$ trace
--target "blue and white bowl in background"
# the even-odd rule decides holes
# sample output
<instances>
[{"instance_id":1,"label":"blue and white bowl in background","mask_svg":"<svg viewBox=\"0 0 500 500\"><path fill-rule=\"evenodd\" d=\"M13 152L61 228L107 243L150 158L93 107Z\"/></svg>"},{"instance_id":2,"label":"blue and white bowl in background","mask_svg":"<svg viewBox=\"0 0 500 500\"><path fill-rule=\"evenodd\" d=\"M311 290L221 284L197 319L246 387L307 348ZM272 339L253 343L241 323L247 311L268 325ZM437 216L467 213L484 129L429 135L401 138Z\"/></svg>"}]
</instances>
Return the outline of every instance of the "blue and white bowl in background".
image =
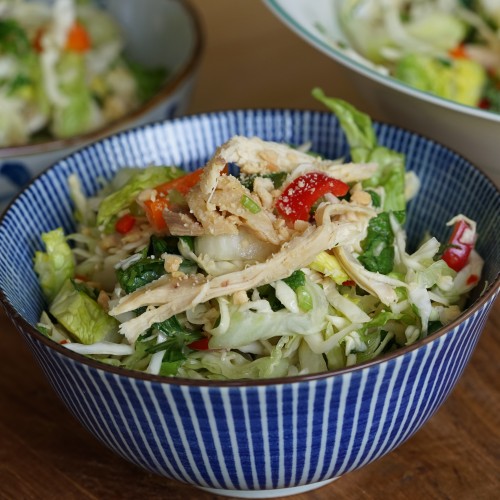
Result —
<instances>
[{"instance_id":1,"label":"blue and white bowl in background","mask_svg":"<svg viewBox=\"0 0 500 500\"><path fill-rule=\"evenodd\" d=\"M99 6L107 10L122 28L125 40L125 52L131 59L147 67L163 67L168 70L169 76L163 86L152 98L130 113L98 130L66 139L50 140L18 146L0 148L0 214L18 192L43 170L62 158L88 144L122 130L160 120L169 119L184 114L187 110L196 81L204 47L204 36L199 15L188 3L172 0L96 0Z\"/></svg>"},{"instance_id":2,"label":"blue and white bowl in background","mask_svg":"<svg viewBox=\"0 0 500 500\"><path fill-rule=\"evenodd\" d=\"M32 265L33 253L42 247L40 233L61 225L68 231L72 225L72 207L66 182L69 173L78 173L88 194L97 189L97 177L110 178L119 168L130 165L175 164L192 170L204 164L218 146L236 134L295 144L311 141L313 150L331 158L347 155L348 145L335 117L325 112L263 110L259 111L232 111L188 117L141 127L100 141L73 154L46 171L18 196L0 220L0 300L55 390L73 414L93 436L127 460L147 470L222 495L246 498L280 496L311 490L363 466L390 452L418 431L446 400L462 373L474 349L500 287L500 257L499 234L500 192L488 178L457 154L425 138L389 125L375 124L379 143L407 154L407 168L414 171L421 179L421 191L409 204L407 231L414 245L427 230L443 238L444 222L461 212L476 220L479 236L477 249L485 261L483 280L465 312L457 320L426 339L376 360L339 371L291 378L256 381L210 382L166 378L115 368L75 354L41 335L34 327L45 304Z\"/></svg>"}]
</instances>

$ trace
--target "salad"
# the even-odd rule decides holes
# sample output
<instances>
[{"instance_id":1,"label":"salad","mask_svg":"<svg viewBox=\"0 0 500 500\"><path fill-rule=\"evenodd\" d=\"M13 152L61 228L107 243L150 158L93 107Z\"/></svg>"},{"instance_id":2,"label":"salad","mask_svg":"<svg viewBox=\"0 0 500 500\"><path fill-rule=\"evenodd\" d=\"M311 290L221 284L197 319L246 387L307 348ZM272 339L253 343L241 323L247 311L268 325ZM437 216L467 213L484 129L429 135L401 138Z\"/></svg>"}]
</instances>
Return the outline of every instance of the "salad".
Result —
<instances>
[{"instance_id":1,"label":"salad","mask_svg":"<svg viewBox=\"0 0 500 500\"><path fill-rule=\"evenodd\" d=\"M466 105L478 107L500 113L500 2L496 0L342 0L336 3L340 23L355 52L373 63L377 69L416 88Z\"/></svg>"},{"instance_id":2,"label":"salad","mask_svg":"<svg viewBox=\"0 0 500 500\"><path fill-rule=\"evenodd\" d=\"M145 68L123 58L124 39L118 26L108 13L87 1L67 0L56 0L52 2L33 2L21 0L0 0L0 147L14 146L52 138L67 138L97 129L123 116L150 98L160 87L168 74L163 68Z\"/></svg>"},{"instance_id":3,"label":"salad","mask_svg":"<svg viewBox=\"0 0 500 500\"><path fill-rule=\"evenodd\" d=\"M350 144L352 162L326 159L308 150L307 144L299 147L238 135L220 146L204 167L189 173L171 165L123 169L94 196L85 197L74 174L68 180L75 207L76 232L65 235L60 227L41 235L47 251L37 251L33 263L48 305L37 326L42 333L71 350L112 365L159 375L189 378L230 380L289 376L334 370L366 361L422 339L460 315L468 292L478 283L484 263L475 250L476 223L460 213L448 223L454 230L445 246L430 234L414 252L407 248L404 226L406 203L418 189L418 179L405 169L405 156L378 144L369 117L342 100L329 98L318 88L312 94L336 114Z\"/></svg>"}]
</instances>

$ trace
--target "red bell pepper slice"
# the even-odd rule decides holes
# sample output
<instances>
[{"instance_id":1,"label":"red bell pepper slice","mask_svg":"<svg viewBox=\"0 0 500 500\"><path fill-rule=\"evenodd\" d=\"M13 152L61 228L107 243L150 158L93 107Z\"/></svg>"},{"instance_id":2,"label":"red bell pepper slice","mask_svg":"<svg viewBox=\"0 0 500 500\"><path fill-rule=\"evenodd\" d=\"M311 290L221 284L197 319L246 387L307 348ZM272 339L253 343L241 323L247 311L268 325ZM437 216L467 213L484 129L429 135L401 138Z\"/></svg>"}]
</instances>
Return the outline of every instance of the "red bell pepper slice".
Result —
<instances>
[{"instance_id":1,"label":"red bell pepper slice","mask_svg":"<svg viewBox=\"0 0 500 500\"><path fill-rule=\"evenodd\" d=\"M470 253L474 247L475 241L475 233L471 241L470 233L467 237L464 233L469 233L473 230L467 221L460 219L455 223L453 231L448 243L448 246L443 253L442 258L447 264L451 268L457 272L464 268L468 261Z\"/></svg>"},{"instance_id":2,"label":"red bell pepper slice","mask_svg":"<svg viewBox=\"0 0 500 500\"><path fill-rule=\"evenodd\" d=\"M189 344L188 345L189 348L195 350L208 350L209 348L209 338L207 337L203 337L199 339L194 341Z\"/></svg>"},{"instance_id":3,"label":"red bell pepper slice","mask_svg":"<svg viewBox=\"0 0 500 500\"><path fill-rule=\"evenodd\" d=\"M349 186L345 183L326 174L321 172L309 172L294 179L285 189L276 202L276 209L287 221L292 222L299 220L309 221L310 212L315 202L325 194L330 193L336 196L345 196L349 190Z\"/></svg>"},{"instance_id":4,"label":"red bell pepper slice","mask_svg":"<svg viewBox=\"0 0 500 500\"><path fill-rule=\"evenodd\" d=\"M115 229L118 233L122 234L126 234L131 231L134 226L136 222L136 220L134 216L130 214L125 214L116 221L115 225Z\"/></svg>"}]
</instances>

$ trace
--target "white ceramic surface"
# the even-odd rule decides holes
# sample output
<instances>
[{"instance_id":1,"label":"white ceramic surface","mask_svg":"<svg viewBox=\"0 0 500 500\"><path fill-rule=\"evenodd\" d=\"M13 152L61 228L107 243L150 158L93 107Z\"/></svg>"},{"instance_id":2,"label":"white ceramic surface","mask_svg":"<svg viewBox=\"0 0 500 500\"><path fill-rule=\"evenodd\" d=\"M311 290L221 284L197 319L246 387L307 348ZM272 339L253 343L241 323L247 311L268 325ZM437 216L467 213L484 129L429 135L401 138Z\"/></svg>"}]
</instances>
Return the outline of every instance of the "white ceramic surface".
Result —
<instances>
[{"instance_id":1,"label":"white ceramic surface","mask_svg":"<svg viewBox=\"0 0 500 500\"><path fill-rule=\"evenodd\" d=\"M157 95L138 109L114 123L94 132L66 140L53 140L38 144L0 149L0 212L2 212L17 192L47 167L85 145L122 130L152 122L182 115L187 109L194 86L201 57L203 41L199 21L191 8L179 0L98 0L99 4L108 10L121 26L126 40L125 53L134 60L146 65L163 66L169 70L170 75L166 83Z\"/></svg>"},{"instance_id":2,"label":"white ceramic surface","mask_svg":"<svg viewBox=\"0 0 500 500\"><path fill-rule=\"evenodd\" d=\"M437 141L460 153L484 171L500 187L500 114L464 105L418 90L381 73L364 59L342 49L339 45L350 46L338 22L334 0L263 0L271 11L293 31L313 46L352 71L352 82L364 100L373 105L376 110L379 119L414 131ZM325 89L331 95L333 89Z\"/></svg>"}]
</instances>

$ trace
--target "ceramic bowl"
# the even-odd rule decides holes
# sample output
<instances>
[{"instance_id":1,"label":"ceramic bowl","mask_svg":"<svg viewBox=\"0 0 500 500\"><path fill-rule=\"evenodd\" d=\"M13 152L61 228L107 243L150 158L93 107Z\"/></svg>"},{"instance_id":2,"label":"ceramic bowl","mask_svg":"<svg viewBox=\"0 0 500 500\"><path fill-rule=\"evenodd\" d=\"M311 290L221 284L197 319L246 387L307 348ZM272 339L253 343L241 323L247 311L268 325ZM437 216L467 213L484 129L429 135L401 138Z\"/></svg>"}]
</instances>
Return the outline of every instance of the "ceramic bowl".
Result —
<instances>
[{"instance_id":1,"label":"ceramic bowl","mask_svg":"<svg viewBox=\"0 0 500 500\"><path fill-rule=\"evenodd\" d=\"M203 34L198 14L189 4L176 0L144 0L140 2L132 0L99 0L99 5L109 11L122 28L126 43L125 52L133 60L145 65L164 67L168 70L170 75L165 83L155 96L141 106L120 119L98 130L63 140L48 140L40 143L11 147L0 148L0 213L16 193L45 168L83 146L120 130L180 115L186 111L196 80L198 69L201 61L204 43Z\"/></svg>"},{"instance_id":2,"label":"ceramic bowl","mask_svg":"<svg viewBox=\"0 0 500 500\"><path fill-rule=\"evenodd\" d=\"M344 67L354 87L363 100L370 106L371 112L381 120L409 129L432 138L458 152L480 168L500 187L500 167L498 141L500 134L500 114L460 104L414 88L380 72L370 63L354 51L340 25L334 0L263 0L274 14L297 35ZM332 95L335 89L335 81L332 73L332 89L325 89Z\"/></svg>"},{"instance_id":3,"label":"ceramic bowl","mask_svg":"<svg viewBox=\"0 0 500 500\"><path fill-rule=\"evenodd\" d=\"M375 124L379 143L406 153L408 167L421 178L421 192L409 203L407 230L414 245L428 229L443 239L444 222L461 212L476 220L479 234L478 250L486 262L482 281L465 312L452 324L420 342L379 359L344 370L301 377L258 381L210 382L166 378L114 368L76 354L43 336L34 327L45 304L32 265L33 253L42 247L40 233L59 226L72 229L72 207L66 183L68 174L77 172L87 193L97 190L97 177L110 178L121 166L175 164L193 171L209 159L218 145L237 134L296 144L312 141L312 149L330 158L347 155L348 145L335 117L327 112L263 110L259 111L233 111L185 117L124 132L86 147L47 170L19 195L0 220L0 299L8 314L31 349L57 394L86 429L117 454L145 469L218 494L244 498L281 496L313 489L365 465L393 450L418 430L444 402L461 375L475 347L500 286L500 257L498 217L500 210L500 193L491 181L459 155L423 137L389 125Z\"/></svg>"}]
</instances>

